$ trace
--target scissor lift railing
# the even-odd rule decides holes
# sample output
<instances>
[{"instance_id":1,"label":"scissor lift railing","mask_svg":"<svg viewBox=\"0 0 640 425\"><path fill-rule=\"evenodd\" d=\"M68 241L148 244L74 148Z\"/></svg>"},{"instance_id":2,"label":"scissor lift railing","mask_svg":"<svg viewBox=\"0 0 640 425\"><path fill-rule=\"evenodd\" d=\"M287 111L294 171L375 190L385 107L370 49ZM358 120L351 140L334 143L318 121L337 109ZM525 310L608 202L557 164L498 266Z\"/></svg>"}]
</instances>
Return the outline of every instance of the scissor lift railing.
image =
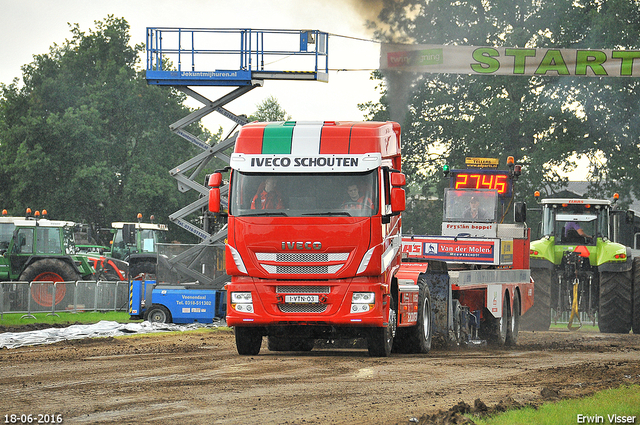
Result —
<instances>
[{"instance_id":1,"label":"scissor lift railing","mask_svg":"<svg viewBox=\"0 0 640 425\"><path fill-rule=\"evenodd\" d=\"M281 80L307 80L328 81L328 34L320 31L292 30L221 29L165 28L147 28L147 40L146 77L149 84L166 85L194 85L233 86L252 85L252 80L276 79ZM276 70L275 65L281 68Z\"/></svg>"},{"instance_id":2,"label":"scissor lift railing","mask_svg":"<svg viewBox=\"0 0 640 425\"><path fill-rule=\"evenodd\" d=\"M247 118L229 112L224 106L253 89L262 86L265 80L275 80L328 81L328 33L312 30L203 29L185 28L147 28L146 80L148 84L172 86L205 105L184 118L170 125L171 130L202 150L198 155L170 170L170 174L178 181L178 188L182 193L194 189L200 196L196 201L169 216L171 221L200 238L203 249L207 246L222 243L226 236L226 226L211 236L205 223L201 229L184 219L191 214L207 208L208 188L194 180L214 156L229 164L229 158L223 153L235 144L236 136L235 129L247 123ZM217 112L233 121L236 125L225 139L212 146L184 129L188 126L213 112ZM188 86L225 86L237 88L213 102ZM228 187L224 187L222 196L228 194ZM209 280L208 276L201 275L203 281ZM273 68L277 64L281 69Z\"/></svg>"}]
</instances>

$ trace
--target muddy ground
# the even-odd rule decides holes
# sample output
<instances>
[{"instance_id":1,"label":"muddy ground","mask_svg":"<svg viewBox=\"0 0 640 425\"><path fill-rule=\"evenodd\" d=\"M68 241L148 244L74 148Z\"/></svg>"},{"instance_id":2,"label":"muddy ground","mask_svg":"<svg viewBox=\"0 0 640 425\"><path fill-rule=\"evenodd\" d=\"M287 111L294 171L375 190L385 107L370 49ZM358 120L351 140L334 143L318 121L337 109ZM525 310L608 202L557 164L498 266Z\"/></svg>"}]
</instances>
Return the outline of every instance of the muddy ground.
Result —
<instances>
[{"instance_id":1,"label":"muddy ground","mask_svg":"<svg viewBox=\"0 0 640 425\"><path fill-rule=\"evenodd\" d=\"M314 348L312 352L298 353L269 352L265 340L258 356L237 356L232 330L221 330L173 335L157 334L119 338L107 338L71 341L49 345L0 350L0 420L8 414L41 415L60 414L66 424L293 424L427 424L456 416L448 410L499 410L516 405L540 405L543 401L587 396L599 390L627 384L640 384L640 335L614 335L579 331L521 332L518 346L514 348L436 349L426 355L393 354L388 358L370 358L365 349Z\"/></svg>"}]
</instances>

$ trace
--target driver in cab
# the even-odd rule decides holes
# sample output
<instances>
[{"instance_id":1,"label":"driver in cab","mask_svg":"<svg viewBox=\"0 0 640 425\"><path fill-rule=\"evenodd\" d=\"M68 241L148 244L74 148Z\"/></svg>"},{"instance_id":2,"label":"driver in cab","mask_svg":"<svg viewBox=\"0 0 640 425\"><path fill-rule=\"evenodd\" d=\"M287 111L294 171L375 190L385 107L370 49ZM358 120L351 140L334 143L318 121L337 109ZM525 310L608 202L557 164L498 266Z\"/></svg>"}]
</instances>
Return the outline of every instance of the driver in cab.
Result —
<instances>
[{"instance_id":1,"label":"driver in cab","mask_svg":"<svg viewBox=\"0 0 640 425\"><path fill-rule=\"evenodd\" d=\"M360 196L359 189L357 184L348 185L347 192L349 199L343 203L341 207L344 209L364 209L365 207L373 210L374 206L372 200L368 196L364 195Z\"/></svg>"}]
</instances>

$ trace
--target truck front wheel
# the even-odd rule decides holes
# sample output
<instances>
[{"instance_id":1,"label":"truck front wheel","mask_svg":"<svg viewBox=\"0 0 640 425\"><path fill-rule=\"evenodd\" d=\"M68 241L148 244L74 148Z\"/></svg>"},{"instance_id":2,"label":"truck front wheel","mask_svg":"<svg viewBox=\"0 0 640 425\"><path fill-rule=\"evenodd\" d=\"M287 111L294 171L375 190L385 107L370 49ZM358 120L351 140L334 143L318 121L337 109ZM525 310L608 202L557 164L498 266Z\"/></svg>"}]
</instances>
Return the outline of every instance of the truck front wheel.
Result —
<instances>
[{"instance_id":1,"label":"truck front wheel","mask_svg":"<svg viewBox=\"0 0 640 425\"><path fill-rule=\"evenodd\" d=\"M238 327L234 327L237 352L241 355L255 355L259 354L262 342L262 336L258 329L250 327Z\"/></svg>"},{"instance_id":2,"label":"truck front wheel","mask_svg":"<svg viewBox=\"0 0 640 425\"><path fill-rule=\"evenodd\" d=\"M632 303L631 272L600 272L599 277L599 299L598 322L600 332L609 333L628 333L631 329Z\"/></svg>"}]
</instances>

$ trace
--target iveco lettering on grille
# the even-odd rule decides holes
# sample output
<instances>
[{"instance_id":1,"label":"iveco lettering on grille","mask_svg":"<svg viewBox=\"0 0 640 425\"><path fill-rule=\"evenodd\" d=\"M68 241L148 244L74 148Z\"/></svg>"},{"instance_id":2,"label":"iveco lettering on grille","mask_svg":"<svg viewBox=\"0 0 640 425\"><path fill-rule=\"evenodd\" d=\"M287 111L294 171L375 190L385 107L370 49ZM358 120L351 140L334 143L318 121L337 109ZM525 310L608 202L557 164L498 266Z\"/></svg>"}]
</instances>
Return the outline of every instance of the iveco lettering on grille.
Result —
<instances>
[{"instance_id":1,"label":"iveco lettering on grille","mask_svg":"<svg viewBox=\"0 0 640 425\"><path fill-rule=\"evenodd\" d=\"M321 242L286 242L284 241L280 243L283 250L321 250L322 246Z\"/></svg>"}]
</instances>

